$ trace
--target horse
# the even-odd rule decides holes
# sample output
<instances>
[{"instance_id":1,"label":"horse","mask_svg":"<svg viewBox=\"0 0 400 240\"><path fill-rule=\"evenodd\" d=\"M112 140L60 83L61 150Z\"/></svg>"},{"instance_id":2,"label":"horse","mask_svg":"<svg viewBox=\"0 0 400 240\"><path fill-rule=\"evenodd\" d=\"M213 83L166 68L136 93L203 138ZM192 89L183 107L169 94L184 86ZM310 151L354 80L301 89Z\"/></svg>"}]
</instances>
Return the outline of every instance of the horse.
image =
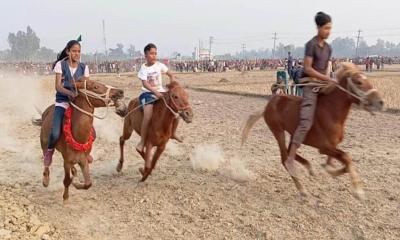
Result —
<instances>
[{"instance_id":1,"label":"horse","mask_svg":"<svg viewBox=\"0 0 400 240\"><path fill-rule=\"evenodd\" d=\"M144 182L151 173L155 166L159 158L165 149L167 143L172 135L172 130L176 125L179 116L187 123L191 123L193 118L193 112L189 102L189 96L183 87L177 81L172 81L167 87L168 91L163 94L163 98L155 102L153 109L153 116L149 124L148 133L145 144L145 151L141 156L145 162L144 168L138 168L142 176L140 181ZM137 98L131 100L128 106L128 112L124 120L123 133L120 137L120 158L116 169L118 173L122 171L124 160L124 147L125 141L131 137L133 130L140 136L141 130L141 126L143 115L143 111L138 111L141 106ZM152 159L151 158L152 152L153 147L157 147ZM146 161L148 164L151 159L151 164L150 168L146 167Z\"/></svg>"},{"instance_id":2,"label":"horse","mask_svg":"<svg viewBox=\"0 0 400 240\"><path fill-rule=\"evenodd\" d=\"M383 102L381 97L378 92L354 64L350 63L343 63L337 73L337 78L338 82L328 93L319 95L314 119L314 123L307 135L304 144L318 149L320 154L328 155L328 159L325 169L331 176L335 177L349 172L352 185L353 195L357 198L362 199L364 195L361 179L356 171L351 158L348 154L337 147L344 137L344 132L345 122L347 118L352 104L354 103L373 114L374 111L381 111L383 107ZM282 164L286 161L288 154L288 149L285 142L285 132L293 135L299 122L299 116L301 101L300 97L285 95L274 95L263 110L249 116L242 133L242 146L245 142L251 129L256 122L263 117L266 123L276 139L279 146ZM295 159L307 169L310 175L314 175L309 161L297 154ZM297 177L291 176L300 194L305 196L307 193ZM345 166L339 169L334 169L328 168L331 164L332 157Z\"/></svg>"},{"instance_id":3,"label":"horse","mask_svg":"<svg viewBox=\"0 0 400 240\"><path fill-rule=\"evenodd\" d=\"M108 86L98 82L90 80L88 80L74 82L78 95L70 104L70 109L65 110L70 114L70 118L64 117L64 130L66 121L70 121L69 131L63 131L56 145L56 149L62 154L64 162L64 172L65 170L63 201L67 202L69 195L69 187L71 182L76 189L89 189L92 184L89 171L89 165L87 158L91 150L91 144L94 138L92 130L93 122L93 117L97 117L94 113L94 108L104 107L108 108L110 104L114 103L117 115L124 115L126 111L126 106L122 100L124 96L123 90ZM40 141L43 152L47 150L48 137L51 130L55 106L53 104L46 109L43 113L41 119L34 121L33 124L41 126ZM74 165L78 163L82 171L84 179L84 183L77 183L73 182L73 178L78 173ZM43 173L43 186L46 187L49 185L50 177L50 170L46 166ZM76 145L81 146L85 145L87 149L77 149Z\"/></svg>"}]
</instances>

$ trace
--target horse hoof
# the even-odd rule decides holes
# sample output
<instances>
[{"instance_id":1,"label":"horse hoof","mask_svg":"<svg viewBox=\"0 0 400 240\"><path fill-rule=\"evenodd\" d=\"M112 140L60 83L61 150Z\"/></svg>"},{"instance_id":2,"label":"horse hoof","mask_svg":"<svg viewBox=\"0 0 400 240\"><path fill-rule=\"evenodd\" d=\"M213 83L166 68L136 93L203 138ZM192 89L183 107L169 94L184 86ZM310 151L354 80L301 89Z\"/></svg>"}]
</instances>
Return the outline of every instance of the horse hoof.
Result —
<instances>
[{"instance_id":1,"label":"horse hoof","mask_svg":"<svg viewBox=\"0 0 400 240\"><path fill-rule=\"evenodd\" d=\"M49 178L49 170L47 169L45 169L44 173L43 171L43 176L42 183L44 187L48 187L50 179Z\"/></svg>"},{"instance_id":2,"label":"horse hoof","mask_svg":"<svg viewBox=\"0 0 400 240\"><path fill-rule=\"evenodd\" d=\"M119 172L121 172L122 168L122 164L120 163L119 162L116 168L116 171Z\"/></svg>"},{"instance_id":3,"label":"horse hoof","mask_svg":"<svg viewBox=\"0 0 400 240\"><path fill-rule=\"evenodd\" d=\"M313 169L311 167L309 170L309 175L313 177L315 176L315 173Z\"/></svg>"},{"instance_id":4,"label":"horse hoof","mask_svg":"<svg viewBox=\"0 0 400 240\"><path fill-rule=\"evenodd\" d=\"M309 195L307 191L303 190L301 190L300 193L301 197L305 197L304 198L308 197L308 195Z\"/></svg>"},{"instance_id":5,"label":"horse hoof","mask_svg":"<svg viewBox=\"0 0 400 240\"><path fill-rule=\"evenodd\" d=\"M356 188L352 190L353 195L356 199L361 201L365 200L365 193L363 189L361 188Z\"/></svg>"}]
</instances>

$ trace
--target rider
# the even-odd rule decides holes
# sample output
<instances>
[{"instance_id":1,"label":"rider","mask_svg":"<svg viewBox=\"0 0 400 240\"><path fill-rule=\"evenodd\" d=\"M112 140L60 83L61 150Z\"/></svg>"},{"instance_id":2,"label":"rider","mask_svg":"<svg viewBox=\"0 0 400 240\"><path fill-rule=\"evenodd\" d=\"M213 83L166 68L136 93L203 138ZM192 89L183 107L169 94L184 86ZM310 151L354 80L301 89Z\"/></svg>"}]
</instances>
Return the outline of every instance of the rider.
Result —
<instances>
[{"instance_id":1,"label":"rider","mask_svg":"<svg viewBox=\"0 0 400 240\"><path fill-rule=\"evenodd\" d=\"M139 153L143 155L148 129L148 126L152 117L153 111L153 105L156 99L160 99L164 97L162 93L166 91L163 87L162 82L162 73L164 73L170 78L170 82L175 81L175 76L171 73L166 65L158 61L157 60L157 48L155 44L150 43L145 46L144 50L145 58L145 63L141 67L138 73L138 78L142 81L142 86L141 93L139 97L139 101L143 108L143 117L141 129L141 139L136 148ZM173 132L171 138L176 140L180 142L183 140L176 135L176 131L178 124L178 120L176 119L173 124Z\"/></svg>"},{"instance_id":2,"label":"rider","mask_svg":"<svg viewBox=\"0 0 400 240\"><path fill-rule=\"evenodd\" d=\"M44 152L44 166L48 168L51 165L52 159L56 144L61 134L64 115L65 111L69 106L69 101L71 101L78 96L78 93L74 91L73 81L78 80L76 81L87 80L89 77L89 70L88 66L80 62L81 44L75 40L70 40L59 55L53 65L53 70L56 74L55 88L56 90L56 98L53 121L51 130L48 141L47 151ZM89 154L88 159L89 164L93 161L93 159Z\"/></svg>"},{"instance_id":3,"label":"rider","mask_svg":"<svg viewBox=\"0 0 400 240\"><path fill-rule=\"evenodd\" d=\"M302 83L318 80L330 82L336 82L335 79L330 78L329 71L330 57L331 59L332 51L331 46L326 41L330 34L332 26L332 21L330 16L322 12L318 12L315 17L315 21L318 30L318 34L305 44L304 70L305 78L301 79ZM292 137L288 157L285 163L285 165L289 173L294 177L296 177L296 173L294 165L297 150L306 138L308 131L312 128L317 102L318 93L313 92L313 86L303 86L303 99L301 105L299 126L298 126Z\"/></svg>"}]
</instances>

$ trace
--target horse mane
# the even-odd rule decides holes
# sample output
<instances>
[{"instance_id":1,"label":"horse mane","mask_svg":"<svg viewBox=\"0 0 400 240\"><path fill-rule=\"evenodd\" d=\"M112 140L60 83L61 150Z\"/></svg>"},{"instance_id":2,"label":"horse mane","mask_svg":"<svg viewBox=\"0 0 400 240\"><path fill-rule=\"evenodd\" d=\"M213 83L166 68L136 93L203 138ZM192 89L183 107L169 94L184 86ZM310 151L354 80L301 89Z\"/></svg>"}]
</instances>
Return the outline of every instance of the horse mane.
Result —
<instances>
[{"instance_id":1,"label":"horse mane","mask_svg":"<svg viewBox=\"0 0 400 240\"><path fill-rule=\"evenodd\" d=\"M339 80L346 79L347 77L351 77L357 74L361 74L361 72L358 67L354 64L350 62L344 62L342 63L341 63L338 70L336 74L336 78Z\"/></svg>"},{"instance_id":2,"label":"horse mane","mask_svg":"<svg viewBox=\"0 0 400 240\"><path fill-rule=\"evenodd\" d=\"M171 90L178 86L180 86L179 82L175 81L174 81L170 82L170 83L166 85L169 91L170 90Z\"/></svg>"}]
</instances>

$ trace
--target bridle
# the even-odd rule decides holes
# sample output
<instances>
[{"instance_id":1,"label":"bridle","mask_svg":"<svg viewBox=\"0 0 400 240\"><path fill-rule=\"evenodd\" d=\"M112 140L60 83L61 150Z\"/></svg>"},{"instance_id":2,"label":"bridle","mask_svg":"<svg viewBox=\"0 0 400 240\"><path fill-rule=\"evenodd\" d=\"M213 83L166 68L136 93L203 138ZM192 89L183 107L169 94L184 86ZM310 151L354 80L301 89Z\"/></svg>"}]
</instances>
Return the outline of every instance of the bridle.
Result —
<instances>
[{"instance_id":1,"label":"bridle","mask_svg":"<svg viewBox=\"0 0 400 240\"><path fill-rule=\"evenodd\" d=\"M348 89L344 88L338 84L336 86L340 89L358 100L359 100L359 105L362 107L367 105L368 100L368 96L375 92L377 92L377 89L373 88L370 89L366 91L361 90L360 88L356 86L356 85L351 77L347 77L347 88Z\"/></svg>"},{"instance_id":2,"label":"bridle","mask_svg":"<svg viewBox=\"0 0 400 240\"><path fill-rule=\"evenodd\" d=\"M71 101L70 104L76 109L85 114L98 119L104 119L107 117L109 108L113 103L110 104L111 100L110 95L110 91L113 89L117 89L113 87L108 85L105 85L107 88L106 92L102 94L99 94L87 89L87 80L84 80L84 88L82 89L78 89L76 83L75 79L73 79L74 84L75 88L75 91L81 93L85 96L86 100L91 108L93 108L93 106L89 98L92 98L97 99L103 101L105 105L107 108L107 110L104 116L98 116L83 109L78 106Z\"/></svg>"},{"instance_id":3,"label":"bridle","mask_svg":"<svg viewBox=\"0 0 400 240\"><path fill-rule=\"evenodd\" d=\"M182 88L180 85L168 90L168 96L172 104L172 107L170 106L169 105L164 97L162 98L166 107L172 112L176 119L177 118L185 111L191 108L190 104L188 104L184 106L178 106L178 105L174 99L174 98L172 95L172 91L177 88ZM174 110L175 109L177 110Z\"/></svg>"}]
</instances>

